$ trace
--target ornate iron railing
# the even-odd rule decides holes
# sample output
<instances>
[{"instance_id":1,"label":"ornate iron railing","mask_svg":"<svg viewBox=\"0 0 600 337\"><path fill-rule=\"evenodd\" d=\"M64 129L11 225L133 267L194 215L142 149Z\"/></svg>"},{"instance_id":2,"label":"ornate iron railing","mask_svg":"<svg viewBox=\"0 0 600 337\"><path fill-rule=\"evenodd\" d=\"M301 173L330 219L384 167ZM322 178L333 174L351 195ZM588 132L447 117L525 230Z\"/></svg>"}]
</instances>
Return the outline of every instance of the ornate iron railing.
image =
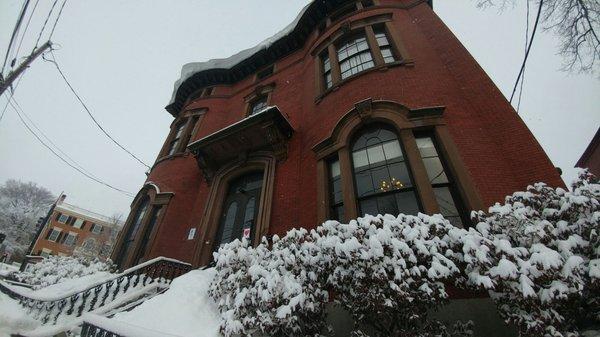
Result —
<instances>
[{"instance_id":1,"label":"ornate iron railing","mask_svg":"<svg viewBox=\"0 0 600 337\"><path fill-rule=\"evenodd\" d=\"M86 289L54 297L35 297L23 290L18 290L0 281L0 291L22 304L33 317L40 320L45 324L49 323L54 324L63 317L79 317L84 313L89 312L108 304L116 299L118 295L122 295L130 290L142 287L155 282L169 284L175 278L186 273L191 270L191 265L177 260L160 257L131 268L111 278L92 285Z\"/></svg>"},{"instance_id":2,"label":"ornate iron railing","mask_svg":"<svg viewBox=\"0 0 600 337\"><path fill-rule=\"evenodd\" d=\"M82 328L81 335L81 337L125 337L123 336L118 334L97 326L91 323L84 321Z\"/></svg>"}]
</instances>

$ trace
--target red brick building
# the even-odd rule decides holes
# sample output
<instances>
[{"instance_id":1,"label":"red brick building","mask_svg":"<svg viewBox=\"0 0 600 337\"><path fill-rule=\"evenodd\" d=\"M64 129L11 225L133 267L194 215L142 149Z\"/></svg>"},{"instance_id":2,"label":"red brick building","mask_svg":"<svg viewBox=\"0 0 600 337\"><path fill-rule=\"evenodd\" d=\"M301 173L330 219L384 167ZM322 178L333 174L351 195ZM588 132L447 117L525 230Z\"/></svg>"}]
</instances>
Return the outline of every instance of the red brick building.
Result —
<instances>
[{"instance_id":1,"label":"red brick building","mask_svg":"<svg viewBox=\"0 0 600 337\"><path fill-rule=\"evenodd\" d=\"M258 243L262 236L284 233L292 227L313 228L326 219L347 221L367 213L441 213L457 225L467 226L469 210L484 209L515 191L525 189L527 185L541 180L555 186L564 185L559 174L531 132L476 61L434 12L429 0L312 1L289 27L264 43L227 59L185 65L167 109L174 118L169 135L143 187L132 204L132 210L112 257L123 268L159 255L191 262L196 266L206 265L220 244L245 236Z\"/></svg>"},{"instance_id":2,"label":"red brick building","mask_svg":"<svg viewBox=\"0 0 600 337\"><path fill-rule=\"evenodd\" d=\"M585 168L589 168L590 172L596 175L596 176L600 176L600 128L598 130L590 143L578 161L575 167Z\"/></svg>"}]
</instances>

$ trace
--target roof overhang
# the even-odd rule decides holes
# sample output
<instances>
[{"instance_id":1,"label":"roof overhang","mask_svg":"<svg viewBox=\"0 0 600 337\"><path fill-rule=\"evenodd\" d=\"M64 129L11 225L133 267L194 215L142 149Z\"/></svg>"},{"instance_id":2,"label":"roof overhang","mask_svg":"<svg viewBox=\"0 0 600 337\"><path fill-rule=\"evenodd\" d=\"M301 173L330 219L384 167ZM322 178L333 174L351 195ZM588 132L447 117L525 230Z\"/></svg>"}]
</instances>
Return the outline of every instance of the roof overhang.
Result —
<instances>
[{"instance_id":1,"label":"roof overhang","mask_svg":"<svg viewBox=\"0 0 600 337\"><path fill-rule=\"evenodd\" d=\"M188 149L194 154L207 182L211 181L215 173L224 165L237 161L245 161L250 153L261 151L268 151L273 153L277 160L284 160L287 156L287 142L292 135L294 131L289 121L281 112L277 106L267 108L260 112L194 142L188 145Z\"/></svg>"},{"instance_id":2,"label":"roof overhang","mask_svg":"<svg viewBox=\"0 0 600 337\"><path fill-rule=\"evenodd\" d=\"M313 31L329 15L342 6L354 0L314 0L305 6L293 22L275 35L265 40L256 46L242 51L228 58L210 60L206 62L197 62L189 63L183 66L180 79L176 81L171 100L165 108L172 116L177 116L183 107L187 97L201 88L213 85L236 83L266 66L303 47L305 42ZM399 1L398 7L409 8L425 3L432 7L432 0L414 0L410 1Z\"/></svg>"}]
</instances>

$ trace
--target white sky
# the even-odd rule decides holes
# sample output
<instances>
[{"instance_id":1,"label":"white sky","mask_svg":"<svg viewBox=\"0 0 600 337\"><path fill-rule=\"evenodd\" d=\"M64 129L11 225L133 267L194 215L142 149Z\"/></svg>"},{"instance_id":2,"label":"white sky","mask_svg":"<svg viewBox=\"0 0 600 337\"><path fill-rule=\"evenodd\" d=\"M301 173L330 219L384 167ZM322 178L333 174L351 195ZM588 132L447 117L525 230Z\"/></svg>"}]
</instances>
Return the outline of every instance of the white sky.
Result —
<instances>
[{"instance_id":1,"label":"white sky","mask_svg":"<svg viewBox=\"0 0 600 337\"><path fill-rule=\"evenodd\" d=\"M68 1L53 38L62 48L55 52L64 72L104 127L118 140L149 164L153 162L167 134L172 117L164 110L183 63L229 56L254 45L277 32L293 20L308 0L180 0L176 1L122 0ZM564 170L563 178L568 182L574 178L574 165L600 125L600 81L590 75L569 74L559 71L562 60L556 53L558 40L552 33L539 32L528 63L521 112L522 117L555 164ZM27 72L14 96L25 111L54 142L89 171L112 185L136 193L145 180L144 168L104 137L87 116L65 85L53 65L39 58ZM131 199L89 180L62 163L44 148L25 130L10 107L0 125L0 183L10 178L36 182L57 194L65 190L67 201L88 209L110 215L116 212L128 213ZM525 1L518 1L519 6L501 13L494 9L483 11L475 8L474 0L435 0L434 9L474 56L504 94L509 97L523 56L525 24ZM1 0L0 5L0 54L4 55L22 0ZM52 2L41 0L23 45L20 57L30 51ZM6 102L4 95L0 100L0 113Z\"/></svg>"}]
</instances>

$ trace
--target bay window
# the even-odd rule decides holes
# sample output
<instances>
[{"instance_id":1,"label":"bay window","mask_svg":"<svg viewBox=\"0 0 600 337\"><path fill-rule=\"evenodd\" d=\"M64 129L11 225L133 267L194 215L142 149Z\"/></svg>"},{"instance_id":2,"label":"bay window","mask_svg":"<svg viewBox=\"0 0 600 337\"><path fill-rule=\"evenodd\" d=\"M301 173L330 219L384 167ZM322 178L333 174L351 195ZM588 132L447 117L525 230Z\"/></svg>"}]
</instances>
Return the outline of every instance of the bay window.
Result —
<instances>
[{"instance_id":1,"label":"bay window","mask_svg":"<svg viewBox=\"0 0 600 337\"><path fill-rule=\"evenodd\" d=\"M341 80L345 79L353 75L373 67L375 66L373 59L367 40L367 38L364 32L358 32L354 35L348 37L337 46L337 55L341 73Z\"/></svg>"}]
</instances>

